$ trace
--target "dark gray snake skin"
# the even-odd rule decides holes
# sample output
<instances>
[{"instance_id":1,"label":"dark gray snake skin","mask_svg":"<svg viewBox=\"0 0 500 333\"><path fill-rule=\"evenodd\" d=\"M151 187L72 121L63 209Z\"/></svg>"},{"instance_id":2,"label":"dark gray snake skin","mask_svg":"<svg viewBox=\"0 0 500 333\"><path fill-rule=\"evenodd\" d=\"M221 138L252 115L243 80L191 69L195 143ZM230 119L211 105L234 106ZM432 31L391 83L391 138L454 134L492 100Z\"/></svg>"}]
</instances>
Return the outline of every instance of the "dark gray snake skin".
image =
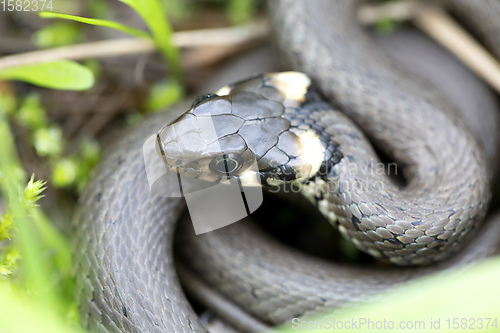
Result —
<instances>
[{"instance_id":1,"label":"dark gray snake skin","mask_svg":"<svg viewBox=\"0 0 500 333\"><path fill-rule=\"evenodd\" d=\"M277 324L311 312L360 300L412 278L486 257L494 251L500 232L499 223L489 222L477 232L477 227L486 213L490 198L490 184L496 159L498 125L494 98L469 74L439 51L430 50L428 42L416 39L412 51L398 51L395 43L392 51L399 57L404 53L419 54L408 69L390 60L354 22L356 1L286 1L271 1L270 13L281 44L297 68L307 73L319 86L323 94L343 110L320 110L315 119L338 143L344 157L334 168L337 186L326 202L328 210L337 214L339 230L366 252L398 264L422 264L443 259L466 245L462 251L436 264L414 268L393 268L355 267L320 260L283 246L250 223L241 222L208 234L195 237L187 224L178 240L180 254L205 281L235 303L266 323ZM182 332L205 331L181 290L173 264L172 248L175 225L184 206L181 200L154 197L150 193L144 169L142 146L146 138L174 119L186 106L175 111L156 115L123 135L96 169L93 180L83 195L73 224L75 229L74 248L76 281L82 324L95 332ZM500 25L496 20L500 12L500 3L496 1L465 1L453 1L451 7L480 23L477 31L496 55L500 56ZM408 183L403 189L376 172L367 172L378 160L366 137L402 166ZM422 59L431 67L430 84L414 77L412 71L424 74ZM431 85L454 86L442 98ZM456 97L457 108L447 101ZM369 188L373 184L383 184L382 188Z\"/></svg>"}]
</instances>

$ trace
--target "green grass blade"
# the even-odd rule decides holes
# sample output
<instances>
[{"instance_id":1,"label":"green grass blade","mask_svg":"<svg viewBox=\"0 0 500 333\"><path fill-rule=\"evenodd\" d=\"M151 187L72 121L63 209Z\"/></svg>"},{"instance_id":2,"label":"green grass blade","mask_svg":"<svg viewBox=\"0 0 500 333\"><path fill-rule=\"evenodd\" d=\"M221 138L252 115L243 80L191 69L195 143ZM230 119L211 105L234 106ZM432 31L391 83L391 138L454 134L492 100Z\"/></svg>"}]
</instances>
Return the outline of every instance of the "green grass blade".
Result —
<instances>
[{"instance_id":1,"label":"green grass blade","mask_svg":"<svg viewBox=\"0 0 500 333\"><path fill-rule=\"evenodd\" d=\"M158 0L119 0L132 8L141 16L148 26L153 36L154 42L166 61L170 64L171 69L175 77L179 82L183 82L183 76L180 58L180 54L178 49L172 42L172 29L165 16L165 10Z\"/></svg>"},{"instance_id":2,"label":"green grass blade","mask_svg":"<svg viewBox=\"0 0 500 333\"><path fill-rule=\"evenodd\" d=\"M0 80L19 80L43 87L65 90L85 90L91 88L94 83L94 75L88 68L75 62L66 60L57 61L39 64L14 67L0 71Z\"/></svg>"},{"instance_id":3,"label":"green grass blade","mask_svg":"<svg viewBox=\"0 0 500 333\"><path fill-rule=\"evenodd\" d=\"M142 37L151 38L146 32L132 28L122 24L115 22L107 20L88 18L77 16L59 13L51 12L40 12L39 16L43 18L57 18L71 20L92 25L112 28L134 36L138 37Z\"/></svg>"}]
</instances>

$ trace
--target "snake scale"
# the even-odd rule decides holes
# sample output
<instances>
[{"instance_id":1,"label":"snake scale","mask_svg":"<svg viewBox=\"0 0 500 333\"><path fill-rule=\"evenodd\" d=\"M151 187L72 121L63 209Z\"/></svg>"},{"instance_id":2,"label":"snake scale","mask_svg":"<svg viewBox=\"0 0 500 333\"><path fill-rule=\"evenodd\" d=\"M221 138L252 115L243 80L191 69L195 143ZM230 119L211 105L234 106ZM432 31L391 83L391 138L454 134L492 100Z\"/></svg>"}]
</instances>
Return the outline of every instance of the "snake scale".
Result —
<instances>
[{"instance_id":1,"label":"snake scale","mask_svg":"<svg viewBox=\"0 0 500 333\"><path fill-rule=\"evenodd\" d=\"M491 197L490 189L498 147L498 119L494 97L469 73L438 51L433 51L428 42L417 42L407 56L414 59L409 68L401 66L381 50L354 19L358 1L322 1L272 0L269 11L280 45L297 70L307 73L333 107L323 102L314 111L314 120L337 144L343 156L332 168L337 186L332 195L317 202L324 214L335 213L337 220L333 223L360 248L377 257L402 265L435 263L427 266L382 268L352 266L320 260L286 247L249 222L242 222L196 237L186 224L178 240L181 255L198 275L227 298L264 322L273 325L318 310L358 300L412 278L489 256L498 241L499 223L488 222L483 228L476 228L484 217ZM148 136L157 132L188 108L181 107L171 112L155 115L122 135L96 169L92 181L82 196L74 221L74 254L77 295L83 325L95 332L200 332L205 330L180 288L173 262L174 230L184 206L182 199L156 197L150 194L144 168L142 145ZM500 58L500 1L445 1L456 15L468 18L470 25L496 56ZM379 159L365 137L402 167L407 184L401 188L383 175L361 171L360 166L370 169ZM445 97L437 93L432 84L449 87ZM417 79L412 71L429 74L427 80ZM375 181L382 182L383 188L370 188ZM391 49L399 56L397 44L393 43Z\"/></svg>"}]
</instances>

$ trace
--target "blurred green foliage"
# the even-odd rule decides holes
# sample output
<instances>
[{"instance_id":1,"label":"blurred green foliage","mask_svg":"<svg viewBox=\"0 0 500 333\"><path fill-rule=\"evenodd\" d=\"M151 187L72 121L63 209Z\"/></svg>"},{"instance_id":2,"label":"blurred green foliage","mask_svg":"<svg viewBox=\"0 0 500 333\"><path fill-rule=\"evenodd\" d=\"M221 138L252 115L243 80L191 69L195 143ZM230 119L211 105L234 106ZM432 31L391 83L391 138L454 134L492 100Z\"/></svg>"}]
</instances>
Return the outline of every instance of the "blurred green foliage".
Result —
<instances>
[{"instance_id":1,"label":"blurred green foliage","mask_svg":"<svg viewBox=\"0 0 500 333\"><path fill-rule=\"evenodd\" d=\"M185 19L189 17L192 13L194 9L193 3L189 1L181 0L160 0L162 5L165 10L164 11L165 16L172 18L178 19Z\"/></svg>"},{"instance_id":2,"label":"blurred green foliage","mask_svg":"<svg viewBox=\"0 0 500 333\"><path fill-rule=\"evenodd\" d=\"M61 23L56 23L47 26L35 32L33 36L33 39L36 45L40 48L51 48L64 46L74 44L82 40L82 30L79 26L75 24Z\"/></svg>"},{"instance_id":3,"label":"blurred green foliage","mask_svg":"<svg viewBox=\"0 0 500 333\"><path fill-rule=\"evenodd\" d=\"M172 105L181 99L184 95L182 87L175 79L166 79L158 82L153 85L150 90L149 95L146 101L146 111L155 112L163 110L168 107Z\"/></svg>"},{"instance_id":4,"label":"blurred green foliage","mask_svg":"<svg viewBox=\"0 0 500 333\"><path fill-rule=\"evenodd\" d=\"M47 219L36 203L42 196L45 185L44 181L35 181L34 176L28 181L15 151L14 139L7 121L7 110L12 107L12 102L3 103L10 98L0 97L0 195L8 203L6 212L2 215L0 227L2 238L2 249L0 261L0 304L1 328L10 331L29 332L22 327L33 326L33 318L37 317L36 332L71 332L72 328L63 322L76 324L78 320L75 303L73 299L73 282L71 272L71 253L69 244ZM40 125L39 116L35 122L28 117L28 123ZM25 310L39 309L33 312ZM22 265L18 264L20 258Z\"/></svg>"},{"instance_id":5,"label":"blurred green foliage","mask_svg":"<svg viewBox=\"0 0 500 333\"><path fill-rule=\"evenodd\" d=\"M53 165L52 178L53 185L57 187L75 187L79 193L83 190L88 180L91 171L100 159L101 155L101 148L95 140L88 139L82 141L80 145L79 154L68 157L64 157L57 159Z\"/></svg>"},{"instance_id":6,"label":"blurred green foliage","mask_svg":"<svg viewBox=\"0 0 500 333\"><path fill-rule=\"evenodd\" d=\"M62 153L64 146L62 131L58 126L53 125L51 126L38 128L33 131L33 136L32 141L34 145L36 151L39 156L45 156L58 157Z\"/></svg>"},{"instance_id":7,"label":"blurred green foliage","mask_svg":"<svg viewBox=\"0 0 500 333\"><path fill-rule=\"evenodd\" d=\"M6 276L11 275L17 267L17 263L19 258L19 251L14 247L7 247L0 250L2 251L0 257L0 274ZM2 228L4 228L3 225Z\"/></svg>"},{"instance_id":8,"label":"blurred green foliage","mask_svg":"<svg viewBox=\"0 0 500 333\"><path fill-rule=\"evenodd\" d=\"M180 56L178 48L172 42L172 28L165 15L166 9L162 5L159 0L119 0L134 9L140 15L147 25L150 31L149 33L109 20L89 18L52 12L41 12L40 16L44 18L57 18L66 19L88 24L112 28L137 37L141 37L151 39L155 44L157 48L164 58L167 64L169 64L173 75L179 83L183 81L183 73L180 60Z\"/></svg>"},{"instance_id":9,"label":"blurred green foliage","mask_svg":"<svg viewBox=\"0 0 500 333\"><path fill-rule=\"evenodd\" d=\"M30 94L22 100L18 109L13 106L13 101L9 102L9 114L22 126L27 129L31 136L30 141L34 148L38 156L47 158L50 164L52 172L51 184L57 187L69 187L74 188L79 192L83 189L88 180L90 172L100 159L101 154L101 150L97 142L91 139L86 139L81 142L77 154L73 154L69 155L65 154L66 146L66 142L61 129L58 125L51 123L46 115L46 111L42 105L38 94ZM0 94L0 100L7 99Z\"/></svg>"},{"instance_id":10,"label":"blurred green foliage","mask_svg":"<svg viewBox=\"0 0 500 333\"><path fill-rule=\"evenodd\" d=\"M27 128L37 130L35 129L43 128L48 126L49 122L47 118L46 113L41 104L39 94L31 94L24 98L18 109L15 113L15 116L18 122L23 126ZM0 98L7 98L9 97L3 94ZM14 109L13 107L10 113L13 114Z\"/></svg>"},{"instance_id":11,"label":"blurred green foliage","mask_svg":"<svg viewBox=\"0 0 500 333\"><path fill-rule=\"evenodd\" d=\"M375 27L376 32L382 35L386 35L389 34L395 30L399 24L399 22L392 19L387 18L383 18L376 22Z\"/></svg>"},{"instance_id":12,"label":"blurred green foliage","mask_svg":"<svg viewBox=\"0 0 500 333\"><path fill-rule=\"evenodd\" d=\"M89 0L88 5L89 11L93 18L94 17L100 19L104 19L108 15L109 9L109 4L107 1L103 0Z\"/></svg>"},{"instance_id":13,"label":"blurred green foliage","mask_svg":"<svg viewBox=\"0 0 500 333\"><path fill-rule=\"evenodd\" d=\"M247 23L254 17L259 2L255 0L228 0L227 5L226 14L230 23L233 25L237 25Z\"/></svg>"},{"instance_id":14,"label":"blurred green foliage","mask_svg":"<svg viewBox=\"0 0 500 333\"><path fill-rule=\"evenodd\" d=\"M87 59L83 61L83 63L93 74L95 78L99 78L101 73L101 66L99 62L95 59Z\"/></svg>"}]
</instances>

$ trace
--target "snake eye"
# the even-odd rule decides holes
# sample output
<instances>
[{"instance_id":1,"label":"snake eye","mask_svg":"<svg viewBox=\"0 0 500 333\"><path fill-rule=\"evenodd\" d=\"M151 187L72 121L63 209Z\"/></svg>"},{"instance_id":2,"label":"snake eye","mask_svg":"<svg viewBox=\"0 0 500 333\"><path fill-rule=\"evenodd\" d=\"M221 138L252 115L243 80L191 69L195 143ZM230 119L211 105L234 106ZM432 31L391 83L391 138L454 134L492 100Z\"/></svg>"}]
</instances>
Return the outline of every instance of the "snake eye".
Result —
<instances>
[{"instance_id":1,"label":"snake eye","mask_svg":"<svg viewBox=\"0 0 500 333\"><path fill-rule=\"evenodd\" d=\"M209 165L211 171L215 173L226 175L230 175L235 173L240 170L243 165L243 159L239 154L226 154L217 157L212 160Z\"/></svg>"},{"instance_id":2,"label":"snake eye","mask_svg":"<svg viewBox=\"0 0 500 333\"><path fill-rule=\"evenodd\" d=\"M202 95L196 98L193 103L191 107L192 108L204 102L215 98L219 96L218 95L214 93L212 93L208 94Z\"/></svg>"}]
</instances>

